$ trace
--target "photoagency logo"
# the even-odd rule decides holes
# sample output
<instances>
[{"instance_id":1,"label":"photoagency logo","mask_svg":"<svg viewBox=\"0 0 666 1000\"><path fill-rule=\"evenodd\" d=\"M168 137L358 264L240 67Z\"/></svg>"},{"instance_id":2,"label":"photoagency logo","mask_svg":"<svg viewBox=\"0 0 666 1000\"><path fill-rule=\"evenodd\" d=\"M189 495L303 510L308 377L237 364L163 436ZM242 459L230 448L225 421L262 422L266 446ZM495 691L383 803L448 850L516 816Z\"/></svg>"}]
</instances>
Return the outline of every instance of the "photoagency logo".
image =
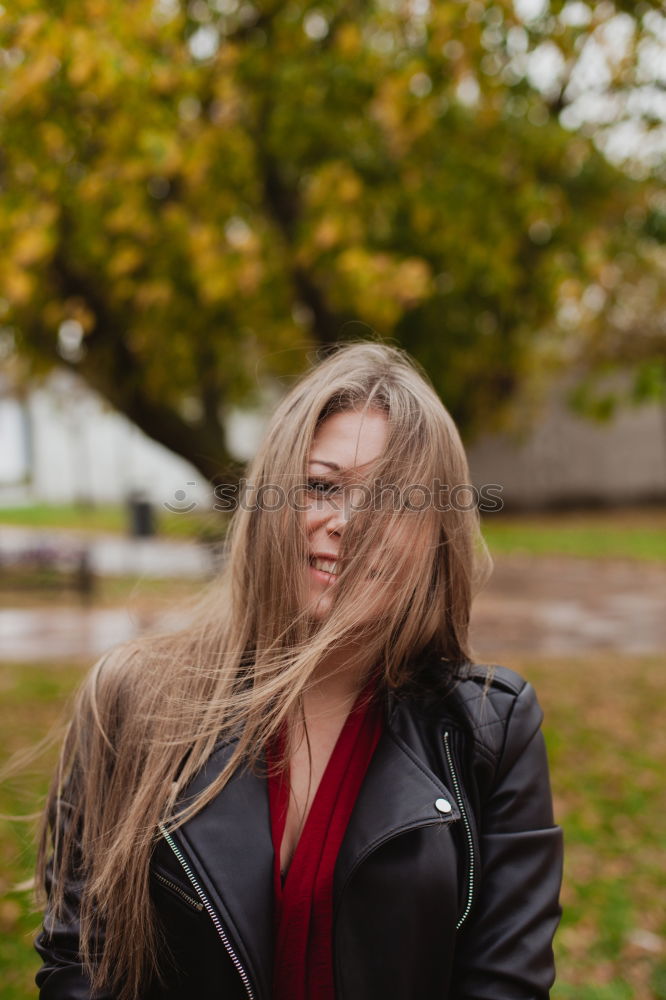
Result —
<instances>
[{"instance_id":1,"label":"photoagency logo","mask_svg":"<svg viewBox=\"0 0 666 1000\"><path fill-rule=\"evenodd\" d=\"M195 509L198 505L197 501L188 495L187 490L181 489L177 489L174 493L173 502L163 501L163 507L173 513L188 513ZM196 487L196 481L188 481L185 486L192 487Z\"/></svg>"},{"instance_id":2,"label":"photoagency logo","mask_svg":"<svg viewBox=\"0 0 666 1000\"><path fill-rule=\"evenodd\" d=\"M400 486L375 480L370 486L367 482L349 483L341 486L317 480L300 481L286 488L281 483L263 483L258 486L250 480L241 477L237 483L217 485L211 493L213 511L231 513L238 508L247 511L275 512L287 508L303 513L314 508L322 509L325 504L331 509L350 513L366 509L419 512L432 508L442 512L451 510L470 511L476 508L483 514L498 512L503 509L502 485L496 483L484 484L479 487L469 483L448 484L436 479L429 485L417 483ZM172 501L163 502L163 507L173 513L188 513L200 505L189 490L176 489ZM188 481L186 487L197 487L197 482Z\"/></svg>"}]
</instances>

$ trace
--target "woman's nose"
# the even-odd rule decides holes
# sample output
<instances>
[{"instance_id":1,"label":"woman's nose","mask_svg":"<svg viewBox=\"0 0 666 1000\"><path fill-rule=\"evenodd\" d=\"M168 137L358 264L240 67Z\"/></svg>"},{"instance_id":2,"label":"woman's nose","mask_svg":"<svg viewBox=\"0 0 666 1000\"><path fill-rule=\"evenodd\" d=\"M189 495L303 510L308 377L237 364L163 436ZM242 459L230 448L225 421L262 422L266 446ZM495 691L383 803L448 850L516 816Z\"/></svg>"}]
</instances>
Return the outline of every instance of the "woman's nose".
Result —
<instances>
[{"instance_id":1,"label":"woman's nose","mask_svg":"<svg viewBox=\"0 0 666 1000\"><path fill-rule=\"evenodd\" d=\"M328 534L340 534L345 528L348 518L348 513L345 509L345 504L341 502L338 508L333 508L326 519L325 524L325 528Z\"/></svg>"},{"instance_id":2,"label":"woman's nose","mask_svg":"<svg viewBox=\"0 0 666 1000\"><path fill-rule=\"evenodd\" d=\"M361 489L350 489L336 495L330 502L330 510L326 522L326 527L329 534L338 533L345 528L354 512L362 509L367 502L367 495Z\"/></svg>"}]
</instances>

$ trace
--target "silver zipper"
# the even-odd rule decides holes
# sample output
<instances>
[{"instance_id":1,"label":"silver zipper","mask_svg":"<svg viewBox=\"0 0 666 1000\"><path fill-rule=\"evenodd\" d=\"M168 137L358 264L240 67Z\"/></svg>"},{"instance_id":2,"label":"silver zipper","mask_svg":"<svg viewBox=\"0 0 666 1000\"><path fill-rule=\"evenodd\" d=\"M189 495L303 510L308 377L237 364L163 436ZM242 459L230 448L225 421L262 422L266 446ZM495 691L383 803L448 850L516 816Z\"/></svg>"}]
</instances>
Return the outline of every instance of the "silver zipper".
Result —
<instances>
[{"instance_id":1,"label":"silver zipper","mask_svg":"<svg viewBox=\"0 0 666 1000\"><path fill-rule=\"evenodd\" d=\"M449 731L444 733L444 747L457 801L463 821L468 846L469 858L469 874L467 898L465 908L456 925L458 931L469 914L471 909L473 900L475 871L474 862L474 847L471 827L465 807L458 778L455 769L449 742Z\"/></svg>"},{"instance_id":2,"label":"silver zipper","mask_svg":"<svg viewBox=\"0 0 666 1000\"><path fill-rule=\"evenodd\" d=\"M180 886L166 878L158 872L152 873L155 875L156 879L169 888L190 905L199 911L204 910L203 903L195 899L183 890Z\"/></svg>"},{"instance_id":3,"label":"silver zipper","mask_svg":"<svg viewBox=\"0 0 666 1000\"><path fill-rule=\"evenodd\" d=\"M159 824L159 829L179 862L211 919L220 938L229 956L241 979L249 1000L255 1000L249 977L232 946L225 931L221 921L201 887L188 862L163 824Z\"/></svg>"}]
</instances>

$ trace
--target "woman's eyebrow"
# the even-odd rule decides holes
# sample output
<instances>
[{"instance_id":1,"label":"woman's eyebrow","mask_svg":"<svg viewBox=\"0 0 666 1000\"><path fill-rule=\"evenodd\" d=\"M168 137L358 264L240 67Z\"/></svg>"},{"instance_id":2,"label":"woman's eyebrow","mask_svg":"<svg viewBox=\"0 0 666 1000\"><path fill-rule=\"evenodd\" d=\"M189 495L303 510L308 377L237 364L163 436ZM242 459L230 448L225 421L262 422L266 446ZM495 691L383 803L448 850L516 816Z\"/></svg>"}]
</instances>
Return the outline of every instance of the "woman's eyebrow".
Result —
<instances>
[{"instance_id":1,"label":"woman's eyebrow","mask_svg":"<svg viewBox=\"0 0 666 1000\"><path fill-rule=\"evenodd\" d=\"M341 471L341 468L335 463L322 460L314 458L309 460L309 464L318 464L326 466L331 469L337 471Z\"/></svg>"},{"instance_id":2,"label":"woman's eyebrow","mask_svg":"<svg viewBox=\"0 0 666 1000\"><path fill-rule=\"evenodd\" d=\"M316 458L310 458L308 464L311 465L313 464L322 465L337 473L342 477L350 477L354 475L363 475L363 470L372 465L371 461L359 466L345 467L341 467L336 463Z\"/></svg>"}]
</instances>

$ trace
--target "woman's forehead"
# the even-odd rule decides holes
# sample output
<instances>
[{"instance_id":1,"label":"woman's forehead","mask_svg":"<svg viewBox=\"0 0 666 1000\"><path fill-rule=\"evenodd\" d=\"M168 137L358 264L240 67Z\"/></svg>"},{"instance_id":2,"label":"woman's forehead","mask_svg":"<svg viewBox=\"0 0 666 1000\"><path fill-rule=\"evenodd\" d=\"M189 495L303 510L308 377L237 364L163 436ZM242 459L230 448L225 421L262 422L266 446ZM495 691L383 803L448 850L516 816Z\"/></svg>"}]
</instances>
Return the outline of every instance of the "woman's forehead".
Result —
<instances>
[{"instance_id":1,"label":"woman's forehead","mask_svg":"<svg viewBox=\"0 0 666 1000\"><path fill-rule=\"evenodd\" d=\"M377 410L369 410L365 412L353 411L345 411L331 415L320 425L314 437L309 457L309 462L337 471L363 466L377 459L384 451L388 434L388 423L385 414Z\"/></svg>"}]
</instances>

